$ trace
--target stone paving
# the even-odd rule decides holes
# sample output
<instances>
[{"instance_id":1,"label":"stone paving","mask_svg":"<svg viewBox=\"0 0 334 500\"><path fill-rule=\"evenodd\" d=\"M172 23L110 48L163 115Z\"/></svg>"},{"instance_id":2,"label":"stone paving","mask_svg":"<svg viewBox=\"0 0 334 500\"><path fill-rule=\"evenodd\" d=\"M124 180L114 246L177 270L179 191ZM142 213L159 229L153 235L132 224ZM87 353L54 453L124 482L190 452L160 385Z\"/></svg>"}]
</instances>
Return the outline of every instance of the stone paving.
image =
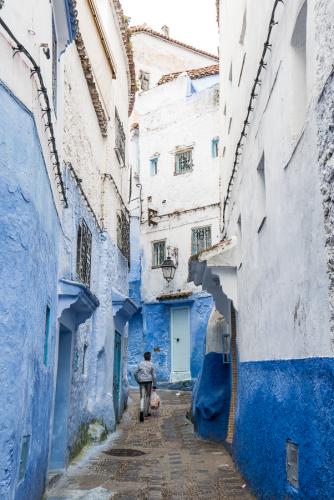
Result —
<instances>
[{"instance_id":1,"label":"stone paving","mask_svg":"<svg viewBox=\"0 0 334 500\"><path fill-rule=\"evenodd\" d=\"M45 497L49 500L85 499L90 500L128 499L155 500L190 499L194 500L253 499L244 481L235 468L233 462L225 448L220 444L199 440L193 433L193 426L186 418L186 413L189 408L191 396L190 392L160 391L162 406L158 413L146 419L144 423L139 423L138 414L139 401L137 392L130 393L132 401L119 426L119 432L106 444L89 451L87 457L74 463L54 486L49 488ZM140 456L117 456L109 455L119 449L125 450L135 450L145 453Z\"/></svg>"}]
</instances>

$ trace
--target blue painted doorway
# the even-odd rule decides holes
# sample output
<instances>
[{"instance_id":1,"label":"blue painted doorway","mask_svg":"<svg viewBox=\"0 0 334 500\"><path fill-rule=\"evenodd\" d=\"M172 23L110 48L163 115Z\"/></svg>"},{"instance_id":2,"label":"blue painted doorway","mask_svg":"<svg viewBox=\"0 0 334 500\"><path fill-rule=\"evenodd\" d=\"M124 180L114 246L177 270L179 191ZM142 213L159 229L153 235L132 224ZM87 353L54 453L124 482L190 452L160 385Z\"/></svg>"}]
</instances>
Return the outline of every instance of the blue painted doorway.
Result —
<instances>
[{"instance_id":1,"label":"blue painted doorway","mask_svg":"<svg viewBox=\"0 0 334 500\"><path fill-rule=\"evenodd\" d=\"M114 362L113 385L113 398L116 422L119 422L121 416L120 411L120 397L121 375L121 361L122 339L121 334L115 330L114 354Z\"/></svg>"},{"instance_id":2,"label":"blue painted doorway","mask_svg":"<svg viewBox=\"0 0 334 500\"><path fill-rule=\"evenodd\" d=\"M53 424L50 463L50 469L61 469L67 466L67 433L68 417L70 398L71 369L72 349L72 332L60 323L59 334L58 363L57 372L55 402Z\"/></svg>"}]
</instances>

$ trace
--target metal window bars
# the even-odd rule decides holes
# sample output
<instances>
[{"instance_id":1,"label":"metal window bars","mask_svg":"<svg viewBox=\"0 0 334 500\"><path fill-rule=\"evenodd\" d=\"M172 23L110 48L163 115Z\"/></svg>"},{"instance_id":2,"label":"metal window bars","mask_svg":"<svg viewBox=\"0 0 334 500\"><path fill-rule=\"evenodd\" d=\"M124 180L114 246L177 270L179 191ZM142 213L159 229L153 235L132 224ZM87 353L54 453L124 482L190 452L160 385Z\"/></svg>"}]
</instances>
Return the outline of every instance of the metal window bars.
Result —
<instances>
[{"instance_id":1,"label":"metal window bars","mask_svg":"<svg viewBox=\"0 0 334 500\"><path fill-rule=\"evenodd\" d=\"M115 109L115 149L119 162L123 165L121 166L125 166L125 135L122 123L119 116L116 107Z\"/></svg>"},{"instance_id":2,"label":"metal window bars","mask_svg":"<svg viewBox=\"0 0 334 500\"><path fill-rule=\"evenodd\" d=\"M130 265L130 223L128 218L124 211L119 210L117 214L117 243L118 247L128 262L128 265Z\"/></svg>"},{"instance_id":3,"label":"metal window bars","mask_svg":"<svg viewBox=\"0 0 334 500\"><path fill-rule=\"evenodd\" d=\"M196 254L201 251L211 247L211 226L206 226L202 227L192 228L192 255Z\"/></svg>"},{"instance_id":4,"label":"metal window bars","mask_svg":"<svg viewBox=\"0 0 334 500\"><path fill-rule=\"evenodd\" d=\"M193 166L192 155L192 149L188 149L188 150L177 152L175 154L175 173L176 175L183 174L192 170Z\"/></svg>"},{"instance_id":5,"label":"metal window bars","mask_svg":"<svg viewBox=\"0 0 334 500\"><path fill-rule=\"evenodd\" d=\"M78 277L82 282L88 286L90 286L91 270L91 261L92 239L92 234L88 227L88 225L83 218L80 223L78 228L77 239L77 257L76 270Z\"/></svg>"}]
</instances>

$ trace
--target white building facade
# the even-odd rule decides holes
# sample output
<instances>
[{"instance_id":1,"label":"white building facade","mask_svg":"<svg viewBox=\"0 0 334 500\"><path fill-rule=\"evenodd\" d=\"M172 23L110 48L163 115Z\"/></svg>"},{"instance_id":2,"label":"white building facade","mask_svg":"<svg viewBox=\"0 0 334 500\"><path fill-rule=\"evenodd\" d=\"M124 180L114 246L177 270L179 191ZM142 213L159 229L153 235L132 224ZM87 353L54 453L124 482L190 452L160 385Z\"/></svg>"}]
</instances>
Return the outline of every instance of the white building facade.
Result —
<instances>
[{"instance_id":1,"label":"white building facade","mask_svg":"<svg viewBox=\"0 0 334 500\"><path fill-rule=\"evenodd\" d=\"M71 1L41 2L37 0L26 5L21 2L0 2L0 178L1 199L0 204L1 232L0 253L2 288L0 299L1 338L0 497L6 500L43 497L48 472L64 468L90 439L90 424L99 422L100 438L114 430L126 403L127 322L137 308L128 296L129 242L129 215L127 206L130 186L128 117L132 110L134 100L135 78L127 27L119 2Z\"/></svg>"},{"instance_id":2,"label":"white building facade","mask_svg":"<svg viewBox=\"0 0 334 500\"><path fill-rule=\"evenodd\" d=\"M159 382L189 381L196 377L203 358L203 340L213 300L210 295L187 283L189 257L219 240L219 216L220 212L218 151L219 147L218 120L219 98L219 69L217 64L209 64L216 58L206 56L206 67L193 69L195 63L202 64L204 55L200 52L195 58L194 51L167 42L145 32L136 34L133 42L137 75L144 69L156 85L140 92L137 97L134 115L136 122L132 130L133 155L132 164L134 180L132 185L138 187L132 196L131 210L133 231L132 242L130 286L137 301L141 301L142 311L131 320L129 347L129 372L130 376L145 350L150 350L158 369ZM176 265L175 277L169 283L164 279L161 266L169 255ZM173 68L170 60L173 50L183 55L183 71L177 57ZM159 63L155 60L158 56L161 44L168 47ZM173 69L172 73L157 75L164 63L166 70ZM154 58L149 59L147 51L150 45ZM142 50L146 58L138 57ZM151 66L144 65L151 60Z\"/></svg>"},{"instance_id":3,"label":"white building facade","mask_svg":"<svg viewBox=\"0 0 334 500\"><path fill-rule=\"evenodd\" d=\"M329 183L332 173L332 137L329 114L333 92L333 75L329 55L333 50L333 39L330 26L334 18L334 2L302 1L291 2L265 1L259 7L255 1L240 2L218 2L220 13L220 55L224 62L221 72L221 134L224 138L221 163L222 207L222 241L217 247L202 253L191 268L191 279L213 294L217 308L223 316L222 328L210 336L220 335L220 345L212 348L206 357L202 379L198 387L199 395L208 392L206 405L218 410L210 419L204 417L204 406L193 404L200 434L229 441L240 470L259 498L333 498L332 438L333 414L329 388L333 375L331 258L332 206ZM213 368L222 367L224 373L216 385L212 384ZM219 405L215 399L218 393L224 394L226 405Z\"/></svg>"}]
</instances>

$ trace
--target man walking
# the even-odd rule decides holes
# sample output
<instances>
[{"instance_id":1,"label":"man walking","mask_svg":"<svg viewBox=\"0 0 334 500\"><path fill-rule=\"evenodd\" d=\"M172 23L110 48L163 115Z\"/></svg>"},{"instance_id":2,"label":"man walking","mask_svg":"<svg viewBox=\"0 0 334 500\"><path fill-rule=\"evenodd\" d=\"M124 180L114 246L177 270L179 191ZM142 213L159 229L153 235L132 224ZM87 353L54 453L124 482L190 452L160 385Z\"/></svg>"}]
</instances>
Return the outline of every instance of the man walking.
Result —
<instances>
[{"instance_id":1,"label":"man walking","mask_svg":"<svg viewBox=\"0 0 334 500\"><path fill-rule=\"evenodd\" d=\"M139 385L140 389L140 422L144 422L144 416L152 416L149 412L152 389L153 384L153 390L157 389L156 388L156 371L154 365L151 361L151 352L144 352L144 361L140 362L134 374L135 379Z\"/></svg>"}]
</instances>

